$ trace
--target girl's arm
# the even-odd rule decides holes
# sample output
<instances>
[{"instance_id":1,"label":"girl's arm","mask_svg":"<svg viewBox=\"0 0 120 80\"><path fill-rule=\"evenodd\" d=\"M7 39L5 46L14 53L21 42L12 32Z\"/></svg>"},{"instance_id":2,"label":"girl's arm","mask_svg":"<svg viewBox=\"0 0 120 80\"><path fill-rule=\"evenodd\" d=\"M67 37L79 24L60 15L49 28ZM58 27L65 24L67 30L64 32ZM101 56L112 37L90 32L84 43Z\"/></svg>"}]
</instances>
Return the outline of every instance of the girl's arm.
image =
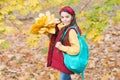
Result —
<instances>
[{"instance_id":1,"label":"girl's arm","mask_svg":"<svg viewBox=\"0 0 120 80\"><path fill-rule=\"evenodd\" d=\"M75 55L79 53L80 49L80 47L77 35L76 31L73 29L71 29L69 33L69 38L68 38L70 42L71 46L65 46L61 44L58 46L58 49L67 53L71 55Z\"/></svg>"}]
</instances>

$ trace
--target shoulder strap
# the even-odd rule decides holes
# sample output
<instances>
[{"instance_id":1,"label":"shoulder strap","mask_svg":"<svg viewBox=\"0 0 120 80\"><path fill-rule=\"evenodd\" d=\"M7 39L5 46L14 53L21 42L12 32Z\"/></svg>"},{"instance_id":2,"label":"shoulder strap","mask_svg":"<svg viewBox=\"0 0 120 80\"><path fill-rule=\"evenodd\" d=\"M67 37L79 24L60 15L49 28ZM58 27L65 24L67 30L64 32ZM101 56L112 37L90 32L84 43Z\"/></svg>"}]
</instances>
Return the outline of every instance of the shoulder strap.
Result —
<instances>
[{"instance_id":1,"label":"shoulder strap","mask_svg":"<svg viewBox=\"0 0 120 80\"><path fill-rule=\"evenodd\" d=\"M84 80L84 70L81 74L82 78L82 80Z\"/></svg>"},{"instance_id":2,"label":"shoulder strap","mask_svg":"<svg viewBox=\"0 0 120 80\"><path fill-rule=\"evenodd\" d=\"M71 26L67 28L65 32L64 32L60 41L62 41L64 38L68 30L72 28L76 30L77 34L80 36L81 35L78 30L76 26Z\"/></svg>"}]
</instances>

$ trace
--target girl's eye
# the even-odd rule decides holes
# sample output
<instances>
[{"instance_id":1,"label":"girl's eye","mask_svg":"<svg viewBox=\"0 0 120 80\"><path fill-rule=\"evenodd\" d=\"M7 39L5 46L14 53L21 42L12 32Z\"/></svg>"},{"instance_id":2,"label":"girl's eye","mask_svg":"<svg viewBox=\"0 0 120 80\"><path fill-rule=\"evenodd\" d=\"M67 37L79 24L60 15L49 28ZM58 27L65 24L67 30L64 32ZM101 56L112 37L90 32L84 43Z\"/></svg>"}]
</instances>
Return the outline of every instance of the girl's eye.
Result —
<instances>
[{"instance_id":1,"label":"girl's eye","mask_svg":"<svg viewBox=\"0 0 120 80\"><path fill-rule=\"evenodd\" d=\"M66 18L69 18L69 16L66 16Z\"/></svg>"},{"instance_id":2,"label":"girl's eye","mask_svg":"<svg viewBox=\"0 0 120 80\"><path fill-rule=\"evenodd\" d=\"M65 18L63 16L60 18Z\"/></svg>"}]
</instances>

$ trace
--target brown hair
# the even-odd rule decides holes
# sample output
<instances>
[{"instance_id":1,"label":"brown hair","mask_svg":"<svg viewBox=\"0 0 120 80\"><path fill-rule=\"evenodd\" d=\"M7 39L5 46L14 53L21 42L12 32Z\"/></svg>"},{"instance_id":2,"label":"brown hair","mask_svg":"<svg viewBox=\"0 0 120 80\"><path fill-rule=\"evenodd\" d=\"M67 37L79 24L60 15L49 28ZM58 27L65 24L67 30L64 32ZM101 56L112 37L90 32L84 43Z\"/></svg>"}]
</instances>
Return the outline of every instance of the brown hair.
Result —
<instances>
[{"instance_id":1,"label":"brown hair","mask_svg":"<svg viewBox=\"0 0 120 80\"><path fill-rule=\"evenodd\" d=\"M70 7L68 6L64 6L66 7L61 8L59 14L61 14L61 12L66 12L72 16L73 18L70 24L70 25L67 26L63 28L63 34L65 30L70 26L76 26L77 27L79 32L80 32L80 35L82 33L77 24L75 14L74 10ZM67 41L68 37L69 36L65 36L64 40ZM61 20L60 19L60 21L61 21Z\"/></svg>"}]
</instances>

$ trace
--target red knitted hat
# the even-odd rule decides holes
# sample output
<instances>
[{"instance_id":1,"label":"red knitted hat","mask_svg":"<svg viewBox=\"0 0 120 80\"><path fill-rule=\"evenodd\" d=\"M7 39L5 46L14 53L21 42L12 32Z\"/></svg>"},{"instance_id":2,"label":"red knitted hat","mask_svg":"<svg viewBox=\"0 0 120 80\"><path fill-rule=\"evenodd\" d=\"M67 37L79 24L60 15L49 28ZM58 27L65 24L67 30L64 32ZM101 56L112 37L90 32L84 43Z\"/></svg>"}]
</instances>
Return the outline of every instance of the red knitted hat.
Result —
<instances>
[{"instance_id":1,"label":"red knitted hat","mask_svg":"<svg viewBox=\"0 0 120 80\"><path fill-rule=\"evenodd\" d=\"M65 6L67 7L64 7L60 9L60 13L63 11L65 11L72 15L72 16L76 14L75 13L74 11L71 7Z\"/></svg>"}]
</instances>

